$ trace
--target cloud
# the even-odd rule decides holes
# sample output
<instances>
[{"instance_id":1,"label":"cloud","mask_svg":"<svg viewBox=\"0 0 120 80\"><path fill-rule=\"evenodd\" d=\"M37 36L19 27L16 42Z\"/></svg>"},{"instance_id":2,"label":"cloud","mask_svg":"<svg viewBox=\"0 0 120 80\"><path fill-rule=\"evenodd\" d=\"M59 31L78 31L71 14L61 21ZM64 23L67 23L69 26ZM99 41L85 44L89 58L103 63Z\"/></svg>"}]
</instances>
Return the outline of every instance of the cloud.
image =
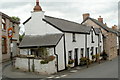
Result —
<instances>
[{"instance_id":1,"label":"cloud","mask_svg":"<svg viewBox=\"0 0 120 80\"><path fill-rule=\"evenodd\" d=\"M82 21L82 14L85 13L90 13L90 16L93 18L97 19L100 15L104 18L104 23L105 21L108 25L110 27L115 24L117 25L118 23L118 1L120 0L100 0L98 1L94 0L88 1L90 0L73 0L75 1L71 0L40 0L40 4L43 10L44 12L45 10L45 15L47 15L51 16L65 19L76 22L81 23ZM35 0L11 0L7 1L5 0L1 0L0 7L0 11L5 13L6 14L10 16L17 16L21 18L21 23L22 23L28 18L31 16L31 12L29 11L32 11L35 4ZM24 29L24 27L21 28ZM21 24L20 26L22 26Z\"/></svg>"}]
</instances>

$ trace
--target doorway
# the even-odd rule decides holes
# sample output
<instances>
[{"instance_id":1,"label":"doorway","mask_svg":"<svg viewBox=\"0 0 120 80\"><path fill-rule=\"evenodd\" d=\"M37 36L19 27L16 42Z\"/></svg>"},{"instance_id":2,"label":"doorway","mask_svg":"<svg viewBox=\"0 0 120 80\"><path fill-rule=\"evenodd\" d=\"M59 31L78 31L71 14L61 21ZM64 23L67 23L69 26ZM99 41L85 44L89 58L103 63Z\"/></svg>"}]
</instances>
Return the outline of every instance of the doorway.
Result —
<instances>
[{"instance_id":1,"label":"doorway","mask_svg":"<svg viewBox=\"0 0 120 80\"><path fill-rule=\"evenodd\" d=\"M73 66L78 66L78 48L75 48L74 58L75 62L75 65Z\"/></svg>"}]
</instances>

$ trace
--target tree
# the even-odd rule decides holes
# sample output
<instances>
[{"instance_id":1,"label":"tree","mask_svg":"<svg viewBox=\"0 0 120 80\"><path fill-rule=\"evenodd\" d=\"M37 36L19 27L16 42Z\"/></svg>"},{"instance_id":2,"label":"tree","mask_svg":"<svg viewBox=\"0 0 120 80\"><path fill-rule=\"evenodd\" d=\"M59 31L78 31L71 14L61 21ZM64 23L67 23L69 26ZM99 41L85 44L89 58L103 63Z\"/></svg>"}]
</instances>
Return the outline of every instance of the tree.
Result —
<instances>
[{"instance_id":1,"label":"tree","mask_svg":"<svg viewBox=\"0 0 120 80\"><path fill-rule=\"evenodd\" d=\"M16 21L20 22L20 18L18 17L13 16L10 18L14 21Z\"/></svg>"}]
</instances>

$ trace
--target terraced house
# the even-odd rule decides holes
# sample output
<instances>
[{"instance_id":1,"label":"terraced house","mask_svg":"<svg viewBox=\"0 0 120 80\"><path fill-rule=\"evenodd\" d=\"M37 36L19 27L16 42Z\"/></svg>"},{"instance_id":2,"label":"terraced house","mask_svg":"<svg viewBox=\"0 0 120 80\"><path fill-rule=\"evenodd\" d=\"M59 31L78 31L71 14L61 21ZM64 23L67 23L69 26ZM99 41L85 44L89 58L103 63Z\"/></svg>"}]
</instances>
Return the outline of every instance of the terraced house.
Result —
<instances>
[{"instance_id":1,"label":"terraced house","mask_svg":"<svg viewBox=\"0 0 120 80\"><path fill-rule=\"evenodd\" d=\"M19 42L19 25L20 23L11 19L12 18L7 15L1 12L0 13L0 40L1 38L0 43L0 51L2 52L0 52L2 56L2 60L4 61L10 59L11 55L12 57L15 56L18 52L19 54L19 48L18 50L17 45Z\"/></svg>"},{"instance_id":2,"label":"terraced house","mask_svg":"<svg viewBox=\"0 0 120 80\"><path fill-rule=\"evenodd\" d=\"M99 54L102 52L103 52L103 37L100 29L98 28L93 28L93 26L88 26L82 25L79 23L74 22L63 19L53 17L44 15L44 12L39 4L39 1L37 0L36 3L36 5L31 13L31 17L26 20L23 24L25 25L25 35L19 46L20 50L20 54L29 55L34 55L40 58L41 57L44 55L42 53L45 51L40 51L44 48L48 53L49 54L45 56L54 55L55 57L55 63L52 65L57 67L55 68L51 66L51 69L56 69L56 71L54 70L52 70L56 72L59 71L66 69L69 64L69 60L74 60L74 62L71 66L71 67L78 66L80 63L80 58L85 57L90 59L91 61L92 59L92 55ZM26 66L20 66L25 64L25 61L29 61L29 60L26 60L21 63L21 61L18 61L18 63L16 63L16 66L21 68L21 67L25 69L27 67L28 67L30 70L33 63L34 67L34 70L40 72L41 72L42 69L38 69L38 65L37 60L36 58L34 62L30 61L31 62L29 65L31 67ZM48 68L47 71L43 71L46 72L50 72ZM17 59L19 60L21 59Z\"/></svg>"},{"instance_id":3,"label":"terraced house","mask_svg":"<svg viewBox=\"0 0 120 80\"><path fill-rule=\"evenodd\" d=\"M104 37L103 38L104 50L108 55L108 59L110 60L116 57L118 53L119 46L118 37L118 32L117 31L118 29L116 25L112 26L112 28L107 27L107 24L103 22L103 19L100 15L98 19L99 20L97 20L93 18L91 18L89 13L85 13L87 14L83 14L83 22L81 24L88 26L94 26L92 27L101 29L102 33Z\"/></svg>"}]
</instances>

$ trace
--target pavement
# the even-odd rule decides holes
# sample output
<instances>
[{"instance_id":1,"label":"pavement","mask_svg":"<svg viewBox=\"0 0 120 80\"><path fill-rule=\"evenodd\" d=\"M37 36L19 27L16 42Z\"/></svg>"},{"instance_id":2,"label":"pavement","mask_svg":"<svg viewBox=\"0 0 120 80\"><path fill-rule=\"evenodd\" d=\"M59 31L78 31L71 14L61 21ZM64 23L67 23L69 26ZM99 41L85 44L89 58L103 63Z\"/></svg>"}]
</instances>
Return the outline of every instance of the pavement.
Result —
<instances>
[{"instance_id":1,"label":"pavement","mask_svg":"<svg viewBox=\"0 0 120 80\"><path fill-rule=\"evenodd\" d=\"M25 72L18 70L17 70L12 66L10 61L5 63L3 63L3 74L2 74L4 78L40 78L41 80L46 79L51 79L55 78L53 79L66 78L118 78L118 58L116 58L111 61L103 61L99 64L100 63L96 63L89 65L89 68L85 67L87 66L82 67L78 66L79 67L75 67L71 69L62 71L57 73L58 74L46 75L42 75L37 73L31 72Z\"/></svg>"}]
</instances>

